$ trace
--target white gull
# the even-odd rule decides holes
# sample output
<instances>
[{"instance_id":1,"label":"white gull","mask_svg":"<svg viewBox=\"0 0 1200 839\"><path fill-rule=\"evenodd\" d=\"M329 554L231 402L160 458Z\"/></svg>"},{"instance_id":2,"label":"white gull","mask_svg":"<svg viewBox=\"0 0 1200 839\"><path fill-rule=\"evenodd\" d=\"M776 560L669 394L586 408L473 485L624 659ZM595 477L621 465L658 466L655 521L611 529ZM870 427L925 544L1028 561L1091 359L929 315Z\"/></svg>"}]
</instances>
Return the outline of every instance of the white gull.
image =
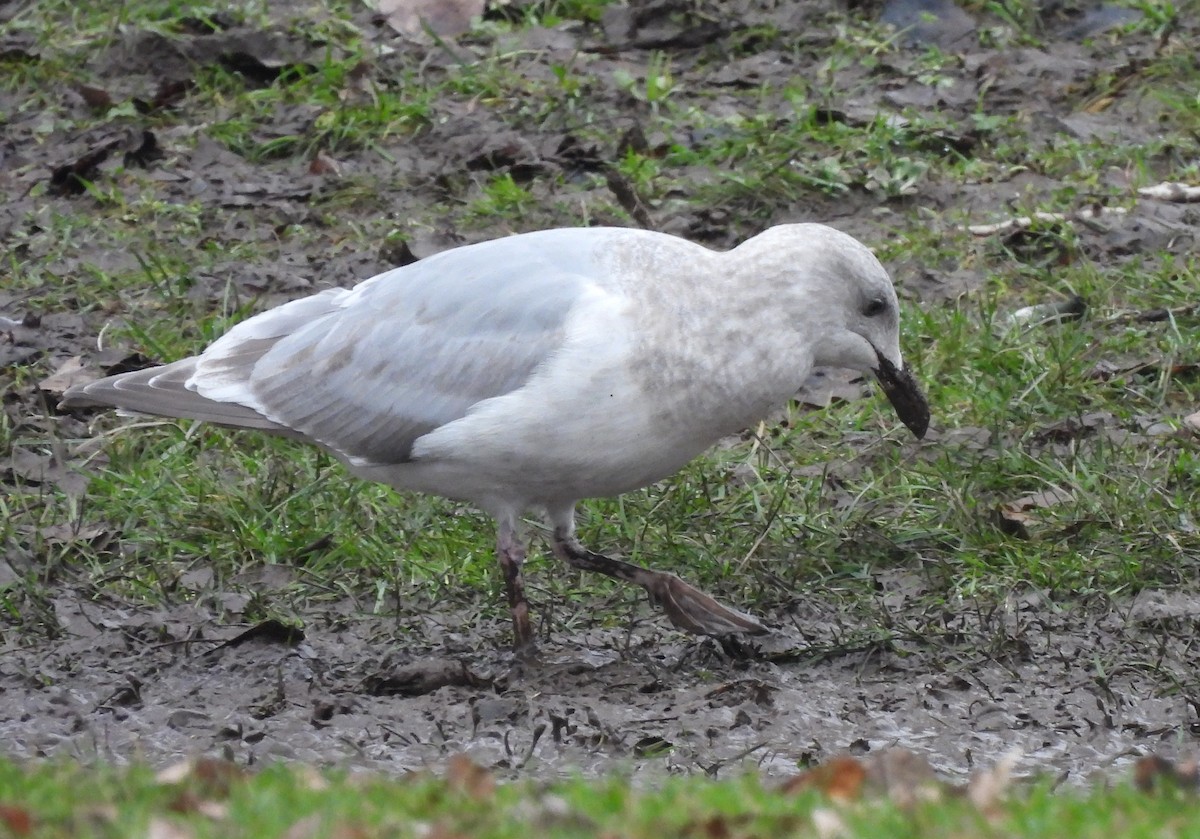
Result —
<instances>
[{"instance_id":1,"label":"white gull","mask_svg":"<svg viewBox=\"0 0 1200 839\"><path fill-rule=\"evenodd\" d=\"M868 249L850 236L816 223L775 226L727 252L717 252L669 235L622 228L557 228L460 247L375 276L350 289L331 289L271 309L237 325L198 356L73 387L64 395L63 406L106 405L125 411L194 419L294 437L326 448L360 478L473 503L497 519L497 550L519 650L532 650L533 638L522 576L525 548L518 534L519 518L528 510L542 510L553 530L553 553L570 565L642 585L679 628L704 635L763 631L758 620L723 605L668 572L647 569L589 551L575 536L574 507L581 498L618 495L667 477L722 437L752 425L793 396L817 364L874 372L902 421L920 438L928 427L929 405L901 359L898 304L890 277Z\"/></svg>"}]
</instances>

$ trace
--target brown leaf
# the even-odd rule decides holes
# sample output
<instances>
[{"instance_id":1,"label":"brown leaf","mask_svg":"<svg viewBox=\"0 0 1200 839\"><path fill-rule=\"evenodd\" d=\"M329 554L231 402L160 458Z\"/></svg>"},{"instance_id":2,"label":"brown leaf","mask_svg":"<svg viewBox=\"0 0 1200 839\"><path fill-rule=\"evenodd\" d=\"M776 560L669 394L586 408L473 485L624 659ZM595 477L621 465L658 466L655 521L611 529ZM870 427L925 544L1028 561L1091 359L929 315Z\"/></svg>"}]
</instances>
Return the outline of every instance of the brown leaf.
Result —
<instances>
[{"instance_id":1,"label":"brown leaf","mask_svg":"<svg viewBox=\"0 0 1200 839\"><path fill-rule=\"evenodd\" d=\"M491 772L475 763L465 754L460 753L451 757L448 762L445 777L447 784L450 788L466 795L474 800L486 800L491 798L495 789L495 779Z\"/></svg>"},{"instance_id":2,"label":"brown leaf","mask_svg":"<svg viewBox=\"0 0 1200 839\"><path fill-rule=\"evenodd\" d=\"M182 789L166 804L167 808L173 812L184 814L198 814L215 821L225 819L228 815L228 806L223 802L202 798L190 789Z\"/></svg>"},{"instance_id":3,"label":"brown leaf","mask_svg":"<svg viewBox=\"0 0 1200 839\"><path fill-rule=\"evenodd\" d=\"M159 772L155 777L159 784L166 785L189 784L197 798L224 798L228 796L235 783L239 783L246 778L246 771L232 762L211 758L201 758L194 761L190 760L179 762Z\"/></svg>"},{"instance_id":4,"label":"brown leaf","mask_svg":"<svg viewBox=\"0 0 1200 839\"><path fill-rule=\"evenodd\" d=\"M1134 770L1134 782L1138 789L1148 793L1171 787L1200 791L1200 762L1193 760L1177 763L1157 755L1142 757L1136 764Z\"/></svg>"},{"instance_id":5,"label":"brown leaf","mask_svg":"<svg viewBox=\"0 0 1200 839\"><path fill-rule=\"evenodd\" d=\"M795 793L812 789L818 790L834 801L846 802L860 798L867 775L867 771L862 762L856 758L848 756L838 756L787 781L780 789L786 793Z\"/></svg>"},{"instance_id":6,"label":"brown leaf","mask_svg":"<svg viewBox=\"0 0 1200 839\"><path fill-rule=\"evenodd\" d=\"M17 837L23 837L32 833L34 825L34 820L30 812L25 808L14 805L0 804L0 826L4 827L6 835L10 834Z\"/></svg>"},{"instance_id":7,"label":"brown leaf","mask_svg":"<svg viewBox=\"0 0 1200 839\"><path fill-rule=\"evenodd\" d=\"M1195 432L1200 433L1200 411L1184 416L1182 423L1185 427Z\"/></svg>"},{"instance_id":8,"label":"brown leaf","mask_svg":"<svg viewBox=\"0 0 1200 839\"><path fill-rule=\"evenodd\" d=\"M484 8L484 0L375 0L374 5L377 12L377 18L399 33L411 37L418 37L425 34L426 28L435 35L443 38L456 36L470 30L472 19L482 15Z\"/></svg>"},{"instance_id":9,"label":"brown leaf","mask_svg":"<svg viewBox=\"0 0 1200 839\"><path fill-rule=\"evenodd\" d=\"M89 108L99 111L103 111L112 106L113 102L111 95L105 89L82 84L75 85L76 92L80 95Z\"/></svg>"},{"instance_id":10,"label":"brown leaf","mask_svg":"<svg viewBox=\"0 0 1200 839\"><path fill-rule=\"evenodd\" d=\"M341 165L333 158L323 151L318 151L310 162L308 170L310 174L317 175L326 175L341 176Z\"/></svg>"}]
</instances>

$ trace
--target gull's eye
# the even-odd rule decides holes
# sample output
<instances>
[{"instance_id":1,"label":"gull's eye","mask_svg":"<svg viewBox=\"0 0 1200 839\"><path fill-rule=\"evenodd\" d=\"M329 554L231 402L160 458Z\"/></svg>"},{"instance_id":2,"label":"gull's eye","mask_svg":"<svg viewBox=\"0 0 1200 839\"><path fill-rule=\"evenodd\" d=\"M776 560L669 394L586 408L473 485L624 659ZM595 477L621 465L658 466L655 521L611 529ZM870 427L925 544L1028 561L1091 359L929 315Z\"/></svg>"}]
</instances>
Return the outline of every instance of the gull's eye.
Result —
<instances>
[{"instance_id":1,"label":"gull's eye","mask_svg":"<svg viewBox=\"0 0 1200 839\"><path fill-rule=\"evenodd\" d=\"M887 302L881 298L875 298L866 304L863 310L863 315L869 318L878 316L887 310L888 306Z\"/></svg>"}]
</instances>

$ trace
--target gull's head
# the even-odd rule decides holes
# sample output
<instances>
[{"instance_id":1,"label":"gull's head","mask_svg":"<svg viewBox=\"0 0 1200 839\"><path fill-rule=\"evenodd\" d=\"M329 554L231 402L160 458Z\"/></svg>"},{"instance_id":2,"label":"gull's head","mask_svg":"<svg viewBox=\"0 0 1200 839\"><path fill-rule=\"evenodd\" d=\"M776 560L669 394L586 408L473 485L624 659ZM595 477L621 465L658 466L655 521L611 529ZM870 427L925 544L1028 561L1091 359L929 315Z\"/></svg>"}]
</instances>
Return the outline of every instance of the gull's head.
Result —
<instances>
[{"instance_id":1,"label":"gull's head","mask_svg":"<svg viewBox=\"0 0 1200 839\"><path fill-rule=\"evenodd\" d=\"M805 333L818 337L813 348L813 365L856 369L874 374L901 420L919 439L925 435L930 417L928 402L903 360L899 340L899 306L894 286L886 270L866 247L852 237L822 224L780 225L755 238L778 254L788 254L787 264L775 264L794 294L789 296Z\"/></svg>"}]
</instances>

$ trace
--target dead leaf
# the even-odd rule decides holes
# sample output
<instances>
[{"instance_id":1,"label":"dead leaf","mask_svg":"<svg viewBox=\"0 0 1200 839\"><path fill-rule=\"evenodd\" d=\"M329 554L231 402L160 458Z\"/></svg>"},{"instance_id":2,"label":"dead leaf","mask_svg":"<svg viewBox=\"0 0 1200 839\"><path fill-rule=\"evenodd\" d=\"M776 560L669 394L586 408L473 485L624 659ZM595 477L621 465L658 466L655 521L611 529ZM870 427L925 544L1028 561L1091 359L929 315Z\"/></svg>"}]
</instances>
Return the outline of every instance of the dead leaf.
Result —
<instances>
[{"instance_id":1,"label":"dead leaf","mask_svg":"<svg viewBox=\"0 0 1200 839\"><path fill-rule=\"evenodd\" d=\"M192 839L194 833L182 826L161 817L152 817L147 827L145 839Z\"/></svg>"},{"instance_id":2,"label":"dead leaf","mask_svg":"<svg viewBox=\"0 0 1200 839\"><path fill-rule=\"evenodd\" d=\"M811 814L811 818L814 830L819 839L835 839L848 834L849 830L841 815L836 811L827 807L816 807Z\"/></svg>"},{"instance_id":3,"label":"dead leaf","mask_svg":"<svg viewBox=\"0 0 1200 839\"><path fill-rule=\"evenodd\" d=\"M113 542L117 532L98 525L81 526L77 521L45 526L38 531L43 540L49 545L61 545L83 543L101 551Z\"/></svg>"},{"instance_id":4,"label":"dead leaf","mask_svg":"<svg viewBox=\"0 0 1200 839\"><path fill-rule=\"evenodd\" d=\"M1065 300L1023 307L1011 313L1005 320L1007 327L1031 327L1064 322L1082 317L1087 309L1087 305L1082 297L1076 295Z\"/></svg>"},{"instance_id":5,"label":"dead leaf","mask_svg":"<svg viewBox=\"0 0 1200 839\"><path fill-rule=\"evenodd\" d=\"M93 381L96 377L85 369L81 356L73 356L59 365L55 372L43 379L38 386L40 390L59 396L72 386Z\"/></svg>"},{"instance_id":6,"label":"dead leaf","mask_svg":"<svg viewBox=\"0 0 1200 839\"><path fill-rule=\"evenodd\" d=\"M618 202L642 228L651 230L655 229L645 203L629 179L613 166L606 171L606 183Z\"/></svg>"},{"instance_id":7,"label":"dead leaf","mask_svg":"<svg viewBox=\"0 0 1200 839\"><path fill-rule=\"evenodd\" d=\"M113 101L111 95L104 89L83 84L79 84L75 86L75 90L82 98L89 108L99 111L105 111L113 105Z\"/></svg>"},{"instance_id":8,"label":"dead leaf","mask_svg":"<svg viewBox=\"0 0 1200 839\"><path fill-rule=\"evenodd\" d=\"M118 140L110 140L87 152L70 163L60 165L52 171L48 188L51 194L59 196L79 195L86 191L88 183L96 179L99 167L108 157L111 150L118 145Z\"/></svg>"},{"instance_id":9,"label":"dead leaf","mask_svg":"<svg viewBox=\"0 0 1200 839\"><path fill-rule=\"evenodd\" d=\"M1157 755L1151 755L1140 759L1136 764L1134 770L1134 782L1138 789L1148 793L1171 788L1176 788L1200 791L1200 762L1192 760L1177 763Z\"/></svg>"},{"instance_id":10,"label":"dead leaf","mask_svg":"<svg viewBox=\"0 0 1200 839\"><path fill-rule=\"evenodd\" d=\"M1052 485L1045 489L1022 497L1010 503L1010 506L1020 510L1028 510L1046 508L1059 504L1073 501L1073 495L1066 490Z\"/></svg>"},{"instance_id":11,"label":"dead leaf","mask_svg":"<svg viewBox=\"0 0 1200 839\"><path fill-rule=\"evenodd\" d=\"M6 834L10 834L17 837L23 837L33 833L34 819L28 810L20 806L0 804L0 823L5 829Z\"/></svg>"},{"instance_id":12,"label":"dead leaf","mask_svg":"<svg viewBox=\"0 0 1200 839\"><path fill-rule=\"evenodd\" d=\"M33 486L54 486L70 496L80 496L85 492L89 480L87 476L76 469L77 462L62 462L57 452L41 453L21 447L13 447L8 464L0 460L0 481Z\"/></svg>"},{"instance_id":13,"label":"dead leaf","mask_svg":"<svg viewBox=\"0 0 1200 839\"><path fill-rule=\"evenodd\" d=\"M1127 378L1133 375L1149 376L1159 378L1164 376L1175 377L1191 377L1200 373L1200 364L1185 362L1179 363L1161 357L1122 363L1105 360L1099 361L1085 376L1090 379L1104 381Z\"/></svg>"},{"instance_id":14,"label":"dead leaf","mask_svg":"<svg viewBox=\"0 0 1200 839\"><path fill-rule=\"evenodd\" d=\"M1195 432L1200 433L1200 411L1184 416L1182 423L1185 427L1190 429Z\"/></svg>"},{"instance_id":15,"label":"dead leaf","mask_svg":"<svg viewBox=\"0 0 1200 839\"><path fill-rule=\"evenodd\" d=\"M138 166L144 168L152 161L162 158L164 154L158 143L156 135L152 131L145 130L141 132L140 141L131 144L125 152L123 159L126 167Z\"/></svg>"},{"instance_id":16,"label":"dead leaf","mask_svg":"<svg viewBox=\"0 0 1200 839\"><path fill-rule=\"evenodd\" d=\"M159 772L155 777L156 782L162 785L176 785L187 784L192 786L192 791L198 798L223 799L229 795L235 783L239 783L246 778L247 774L245 770L232 762L213 758L201 758L196 760L187 760L174 764Z\"/></svg>"},{"instance_id":17,"label":"dead leaf","mask_svg":"<svg viewBox=\"0 0 1200 839\"><path fill-rule=\"evenodd\" d=\"M944 790L927 758L917 753L901 748L888 748L871 754L863 760L866 770L866 783L869 790L886 796L893 804L903 808L912 807L921 802L935 801L941 798Z\"/></svg>"},{"instance_id":18,"label":"dead leaf","mask_svg":"<svg viewBox=\"0 0 1200 839\"><path fill-rule=\"evenodd\" d=\"M373 4L377 12L377 19L385 23L398 33L411 37L421 37L428 31L439 37L446 38L454 37L469 30L473 19L481 16L484 9L484 0L376 0Z\"/></svg>"},{"instance_id":19,"label":"dead leaf","mask_svg":"<svg viewBox=\"0 0 1200 839\"><path fill-rule=\"evenodd\" d=\"M1038 223L1048 223L1079 220L1084 221L1093 221L1105 216L1115 216L1127 214L1127 209L1122 207L1092 206L1071 214L1044 212L1036 212L1030 215L1014 217L997 223L978 225L969 225L967 231L976 236L988 236L1000 233L1028 229Z\"/></svg>"},{"instance_id":20,"label":"dead leaf","mask_svg":"<svg viewBox=\"0 0 1200 839\"><path fill-rule=\"evenodd\" d=\"M173 106L183 99L186 94L196 85L192 79L163 79L160 83L153 98L148 101L136 97L131 100L136 110L140 113L150 113Z\"/></svg>"},{"instance_id":21,"label":"dead leaf","mask_svg":"<svg viewBox=\"0 0 1200 839\"><path fill-rule=\"evenodd\" d=\"M166 805L169 810L181 814L198 814L215 821L224 820L228 815L228 805L223 802L202 798L190 789L182 789Z\"/></svg>"},{"instance_id":22,"label":"dead leaf","mask_svg":"<svg viewBox=\"0 0 1200 839\"><path fill-rule=\"evenodd\" d=\"M838 756L789 780L781 787L781 791L790 794L815 789L823 793L832 800L843 803L858 799L861 795L867 776L867 770L861 761L856 758L848 756Z\"/></svg>"},{"instance_id":23,"label":"dead leaf","mask_svg":"<svg viewBox=\"0 0 1200 839\"><path fill-rule=\"evenodd\" d=\"M994 512L994 522L1001 531L1008 535L1023 539L1032 538L1027 526L1038 521L1038 516L1032 515L1030 511L1048 508L1055 505L1072 501L1074 497L1066 490L1052 486L1044 490L1027 495L1013 501L1001 504Z\"/></svg>"},{"instance_id":24,"label":"dead leaf","mask_svg":"<svg viewBox=\"0 0 1200 839\"><path fill-rule=\"evenodd\" d=\"M287 625L277 619L267 619L240 633L233 638L222 643L207 652L211 654L222 649L236 647L251 641L282 644L288 646L294 646L304 640L305 636L304 631L300 627Z\"/></svg>"},{"instance_id":25,"label":"dead leaf","mask_svg":"<svg viewBox=\"0 0 1200 839\"><path fill-rule=\"evenodd\" d=\"M341 176L341 165L334 159L323 151L318 151L310 162L308 170L310 174L317 175L324 175Z\"/></svg>"},{"instance_id":26,"label":"dead leaf","mask_svg":"<svg viewBox=\"0 0 1200 839\"><path fill-rule=\"evenodd\" d=\"M1144 197L1171 202L1195 202L1200 201L1200 186L1188 185L1176 182L1166 182L1151 186L1137 189L1138 194Z\"/></svg>"},{"instance_id":27,"label":"dead leaf","mask_svg":"<svg viewBox=\"0 0 1200 839\"><path fill-rule=\"evenodd\" d=\"M1000 759L990 770L984 770L974 773L968 783L966 789L967 797L980 813L991 819L999 818L1002 814L1001 805L1006 794L1011 787L1012 771L1021 757L1021 753L1014 749Z\"/></svg>"},{"instance_id":28,"label":"dead leaf","mask_svg":"<svg viewBox=\"0 0 1200 839\"><path fill-rule=\"evenodd\" d=\"M450 788L475 800L488 800L493 796L495 788L495 779L490 771L474 762L467 754L460 753L451 757L448 762L445 777L446 783Z\"/></svg>"}]
</instances>

